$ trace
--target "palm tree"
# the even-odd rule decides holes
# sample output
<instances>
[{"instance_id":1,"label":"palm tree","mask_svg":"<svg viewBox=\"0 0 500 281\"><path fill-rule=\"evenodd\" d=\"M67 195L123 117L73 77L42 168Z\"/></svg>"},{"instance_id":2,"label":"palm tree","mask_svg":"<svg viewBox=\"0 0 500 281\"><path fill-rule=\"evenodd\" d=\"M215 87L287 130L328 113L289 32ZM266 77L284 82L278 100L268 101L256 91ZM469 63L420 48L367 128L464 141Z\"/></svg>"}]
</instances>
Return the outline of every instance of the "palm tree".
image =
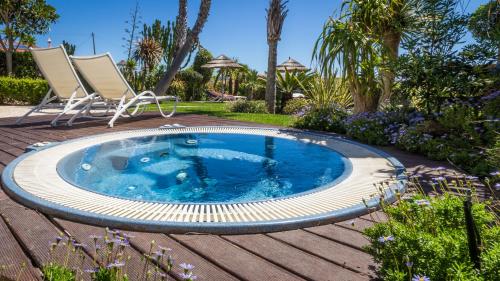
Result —
<instances>
[{"instance_id":1,"label":"palm tree","mask_svg":"<svg viewBox=\"0 0 500 281\"><path fill-rule=\"evenodd\" d=\"M337 62L342 66L342 76L347 83L354 98L354 112L375 111L390 98L394 79L391 63L397 59L399 52L399 45L402 37L409 28L413 19L412 8L413 0L345 0L342 6L342 13L339 19L329 19L325 25L323 31L316 44L314 53L324 71L331 71Z\"/></svg>"},{"instance_id":2,"label":"palm tree","mask_svg":"<svg viewBox=\"0 0 500 281\"><path fill-rule=\"evenodd\" d=\"M277 54L277 46L280 39L283 23L287 15L288 11L286 8L287 1L279 0L270 0L269 8L267 10L267 40L269 48L268 55L267 83L266 86L266 102L269 112L275 114L276 94L276 76Z\"/></svg>"}]
</instances>

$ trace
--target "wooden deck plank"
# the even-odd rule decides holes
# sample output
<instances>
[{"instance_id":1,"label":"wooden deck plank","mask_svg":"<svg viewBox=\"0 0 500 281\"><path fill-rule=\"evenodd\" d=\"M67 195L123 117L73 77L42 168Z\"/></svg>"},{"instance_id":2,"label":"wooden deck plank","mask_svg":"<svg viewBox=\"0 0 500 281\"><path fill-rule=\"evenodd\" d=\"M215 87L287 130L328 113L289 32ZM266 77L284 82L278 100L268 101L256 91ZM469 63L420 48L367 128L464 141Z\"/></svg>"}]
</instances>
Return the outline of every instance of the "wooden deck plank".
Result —
<instances>
[{"instance_id":1,"label":"wooden deck plank","mask_svg":"<svg viewBox=\"0 0 500 281\"><path fill-rule=\"evenodd\" d=\"M50 249L50 243L54 242L57 236L64 236L60 231L43 216L30 209L21 206L9 199L2 199L0 202L0 212L2 217L9 226L24 248L31 254L31 258L35 263L36 267L40 268L45 264L52 261L55 257L59 262L63 262L62 260L66 255L66 249L58 246L51 256ZM70 259L68 265L72 268L74 267L82 269L91 267L90 258L85 254L86 259L82 261L76 258ZM88 274L83 275L84 280L91 280Z\"/></svg>"},{"instance_id":2,"label":"wooden deck plank","mask_svg":"<svg viewBox=\"0 0 500 281\"><path fill-rule=\"evenodd\" d=\"M30 260L25 254L6 224L0 216L0 244L1 242L0 251L0 281L3 278L7 278L11 280L41 280L41 273L39 269L33 266Z\"/></svg>"},{"instance_id":3,"label":"wooden deck plank","mask_svg":"<svg viewBox=\"0 0 500 281\"><path fill-rule=\"evenodd\" d=\"M90 236L93 235L98 235L105 236L105 230L104 228L81 224L60 219L55 218L54 220L66 230L68 234L74 237L79 241L87 245L88 251L92 258L98 258L95 252L95 246L93 240ZM124 269L127 274L131 280L140 280L144 276L143 272L144 264L143 255L131 247L126 247L124 250L124 258L128 260ZM162 273L166 273L163 270Z\"/></svg>"},{"instance_id":4,"label":"wooden deck plank","mask_svg":"<svg viewBox=\"0 0 500 281\"><path fill-rule=\"evenodd\" d=\"M352 270L363 274L367 276L375 277L374 271L375 265L372 257L366 253L350 247L302 230L293 230L284 232L270 233L267 235L292 246L312 254L319 256L338 265L343 266Z\"/></svg>"},{"instance_id":5,"label":"wooden deck plank","mask_svg":"<svg viewBox=\"0 0 500 281\"><path fill-rule=\"evenodd\" d=\"M209 260L240 278L246 280L286 280L290 281L295 280L303 280L303 279L267 261L252 254L247 251L228 242L217 236L209 235L172 235L173 238L185 246L196 252Z\"/></svg>"},{"instance_id":6,"label":"wooden deck plank","mask_svg":"<svg viewBox=\"0 0 500 281\"><path fill-rule=\"evenodd\" d=\"M342 227L356 231L362 233L365 228L372 227L375 223L371 221L359 218L355 219L336 223L336 225Z\"/></svg>"},{"instance_id":7,"label":"wooden deck plank","mask_svg":"<svg viewBox=\"0 0 500 281\"><path fill-rule=\"evenodd\" d=\"M304 252L300 250L262 234L255 235L241 235L223 236L223 238L228 240L239 246L284 268L304 278L311 280L368 280L369 278L315 256Z\"/></svg>"},{"instance_id":8,"label":"wooden deck plank","mask_svg":"<svg viewBox=\"0 0 500 281\"><path fill-rule=\"evenodd\" d=\"M201 256L188 249L173 239L163 234L155 233L129 232L132 235L131 242L136 248L143 252L148 252L151 245L151 241L155 241L155 246L153 250L154 252L159 246L172 249L166 253L171 255L176 263L173 269L175 273L179 274L182 270L178 265L181 263L189 263L195 265L194 274L198 277L197 280L218 280L223 281L228 280L238 280L238 279L221 268L208 261Z\"/></svg>"},{"instance_id":9,"label":"wooden deck plank","mask_svg":"<svg viewBox=\"0 0 500 281\"><path fill-rule=\"evenodd\" d=\"M368 240L365 236L358 232L335 225L329 224L331 225L327 225L316 227L308 228L304 229L304 230L321 236L332 240L355 248L361 250L365 246L369 244Z\"/></svg>"}]
</instances>

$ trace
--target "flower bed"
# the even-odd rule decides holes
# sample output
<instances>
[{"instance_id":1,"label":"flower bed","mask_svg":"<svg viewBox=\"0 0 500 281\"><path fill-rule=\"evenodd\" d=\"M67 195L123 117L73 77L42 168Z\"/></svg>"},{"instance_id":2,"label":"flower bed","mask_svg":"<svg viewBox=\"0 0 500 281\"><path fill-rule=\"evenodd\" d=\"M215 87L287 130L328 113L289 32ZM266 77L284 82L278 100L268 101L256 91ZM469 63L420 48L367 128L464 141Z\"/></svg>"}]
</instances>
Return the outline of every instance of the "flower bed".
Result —
<instances>
[{"instance_id":1,"label":"flower bed","mask_svg":"<svg viewBox=\"0 0 500 281\"><path fill-rule=\"evenodd\" d=\"M377 271L383 280L411 280L415 281L426 280L500 280L500 228L499 221L491 201L479 202L472 192L471 214L473 219L473 223L467 222L465 213L464 202L466 197L464 189L474 189L472 179L457 179L450 182L443 177L435 178L434 188L439 190L443 195L432 197L424 195L417 178L413 176L412 185L417 191L411 196L404 196L397 205L383 206L383 210L387 215L387 221L375 225L364 232L368 237L371 243L366 249L381 266ZM476 237L477 247L468 239L468 225L476 230ZM472 261L470 245L479 251L478 260L478 266ZM457 196L455 192L462 193L463 196Z\"/></svg>"}]
</instances>

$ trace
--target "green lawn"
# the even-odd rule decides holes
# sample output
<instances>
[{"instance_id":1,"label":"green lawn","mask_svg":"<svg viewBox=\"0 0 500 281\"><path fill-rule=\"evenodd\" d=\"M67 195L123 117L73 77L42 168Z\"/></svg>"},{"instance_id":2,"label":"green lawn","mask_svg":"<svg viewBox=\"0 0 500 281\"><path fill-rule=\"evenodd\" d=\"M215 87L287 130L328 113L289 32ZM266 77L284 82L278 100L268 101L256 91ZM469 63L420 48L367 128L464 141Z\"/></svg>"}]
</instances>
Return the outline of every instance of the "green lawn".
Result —
<instances>
[{"instance_id":1,"label":"green lawn","mask_svg":"<svg viewBox=\"0 0 500 281\"><path fill-rule=\"evenodd\" d=\"M250 122L281 126L291 126L295 120L295 116L276 114L268 114L246 113L235 113L226 111L226 104L222 103L204 102L178 102L177 112L182 113L201 114L234 120ZM168 110L172 110L173 102L165 106ZM153 106L150 110L154 110Z\"/></svg>"}]
</instances>

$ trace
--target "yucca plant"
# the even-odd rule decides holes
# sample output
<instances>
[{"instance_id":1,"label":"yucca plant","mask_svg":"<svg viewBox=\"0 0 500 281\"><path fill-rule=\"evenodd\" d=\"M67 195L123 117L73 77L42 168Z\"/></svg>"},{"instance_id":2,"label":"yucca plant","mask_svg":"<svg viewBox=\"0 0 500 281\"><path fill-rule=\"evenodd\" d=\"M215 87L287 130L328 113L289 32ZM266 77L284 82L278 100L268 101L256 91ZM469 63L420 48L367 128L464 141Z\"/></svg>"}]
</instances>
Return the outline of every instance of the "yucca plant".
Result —
<instances>
[{"instance_id":1,"label":"yucca plant","mask_svg":"<svg viewBox=\"0 0 500 281\"><path fill-rule=\"evenodd\" d=\"M134 57L142 64L142 68L144 72L148 73L154 69L160 61L163 55L163 50L159 42L152 38L145 37L137 43L136 49L134 53Z\"/></svg>"},{"instance_id":2,"label":"yucca plant","mask_svg":"<svg viewBox=\"0 0 500 281\"><path fill-rule=\"evenodd\" d=\"M304 94L310 101L311 106L317 109L331 108L333 106L340 107L340 109L349 110L353 107L353 98L347 89L343 84L340 78L336 78L335 75L323 77L319 75L315 75L304 83L304 81L297 80Z\"/></svg>"}]
</instances>

